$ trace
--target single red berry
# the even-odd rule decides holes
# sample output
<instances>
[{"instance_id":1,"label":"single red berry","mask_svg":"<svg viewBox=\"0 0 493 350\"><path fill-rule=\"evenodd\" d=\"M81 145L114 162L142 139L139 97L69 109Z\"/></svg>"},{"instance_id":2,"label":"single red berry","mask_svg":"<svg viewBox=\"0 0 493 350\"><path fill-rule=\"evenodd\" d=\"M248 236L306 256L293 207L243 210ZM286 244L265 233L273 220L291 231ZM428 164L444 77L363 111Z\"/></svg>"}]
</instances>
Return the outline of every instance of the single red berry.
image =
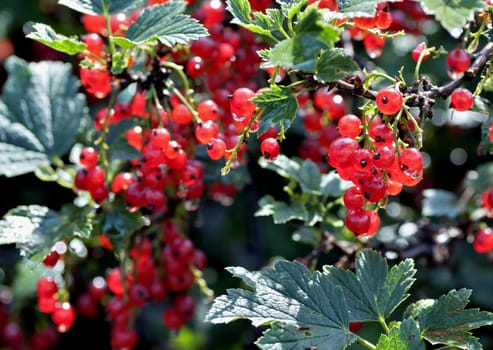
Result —
<instances>
[{"instance_id":1,"label":"single red berry","mask_svg":"<svg viewBox=\"0 0 493 350\"><path fill-rule=\"evenodd\" d=\"M448 106L458 111L465 111L469 110L472 106L474 102L474 97L472 93L467 89L463 88L457 88L452 92L451 96L450 105Z\"/></svg>"},{"instance_id":2,"label":"single red berry","mask_svg":"<svg viewBox=\"0 0 493 350\"><path fill-rule=\"evenodd\" d=\"M57 304L51 316L53 321L57 327L58 332L63 333L69 330L74 322L76 316L75 311L71 304L67 302L63 302Z\"/></svg>"},{"instance_id":3,"label":"single red berry","mask_svg":"<svg viewBox=\"0 0 493 350\"><path fill-rule=\"evenodd\" d=\"M449 52L447 56L447 71L449 75L452 79L456 79L461 77L464 72L469 68L471 59L469 54L465 50L461 48L457 48Z\"/></svg>"},{"instance_id":4,"label":"single red berry","mask_svg":"<svg viewBox=\"0 0 493 350\"><path fill-rule=\"evenodd\" d=\"M355 138L359 135L361 131L362 123L361 119L355 115L351 114L344 115L339 121L337 126L339 133L344 137Z\"/></svg>"},{"instance_id":5,"label":"single red berry","mask_svg":"<svg viewBox=\"0 0 493 350\"><path fill-rule=\"evenodd\" d=\"M421 56L422 55L422 59L421 60L422 62L428 59L430 55L428 51L427 53L425 50L427 49L426 43L422 42L418 44L417 45L412 51L411 54L413 61L418 62L418 61ZM422 54L422 53L423 51L424 51L426 52Z\"/></svg>"},{"instance_id":6,"label":"single red berry","mask_svg":"<svg viewBox=\"0 0 493 350\"><path fill-rule=\"evenodd\" d=\"M92 147L83 147L79 155L79 160L81 164L87 168L91 168L97 165L98 160L99 158L97 150Z\"/></svg>"},{"instance_id":7,"label":"single red berry","mask_svg":"<svg viewBox=\"0 0 493 350\"><path fill-rule=\"evenodd\" d=\"M278 156L280 152L280 145L276 138L267 138L262 141L260 146L261 150L261 152L264 158L269 161L274 161Z\"/></svg>"},{"instance_id":8,"label":"single red berry","mask_svg":"<svg viewBox=\"0 0 493 350\"><path fill-rule=\"evenodd\" d=\"M385 114L392 115L400 111L402 107L403 103L403 97L401 92L394 88L388 87L381 90L377 93L376 100L377 107L381 112Z\"/></svg>"},{"instance_id":9,"label":"single red berry","mask_svg":"<svg viewBox=\"0 0 493 350\"><path fill-rule=\"evenodd\" d=\"M213 121L217 120L217 119L219 115L219 108L217 104L212 100L206 100L202 101L198 104L196 109L199 117L202 121L212 120Z\"/></svg>"},{"instance_id":10,"label":"single red berry","mask_svg":"<svg viewBox=\"0 0 493 350\"><path fill-rule=\"evenodd\" d=\"M478 231L475 235L473 245L473 247L477 253L487 253L493 251L493 229L488 227L488 228L483 229Z\"/></svg>"},{"instance_id":11,"label":"single red berry","mask_svg":"<svg viewBox=\"0 0 493 350\"><path fill-rule=\"evenodd\" d=\"M376 24L377 20L377 18L373 17L354 17L353 20L356 27L364 30L374 28Z\"/></svg>"},{"instance_id":12,"label":"single red berry","mask_svg":"<svg viewBox=\"0 0 493 350\"><path fill-rule=\"evenodd\" d=\"M357 332L363 328L364 324L364 323L354 321L356 322L350 322L349 325L349 330L354 333Z\"/></svg>"},{"instance_id":13,"label":"single red berry","mask_svg":"<svg viewBox=\"0 0 493 350\"><path fill-rule=\"evenodd\" d=\"M255 92L250 89L246 88L240 88L235 90L231 98L230 103L231 110L233 117L236 121L245 122L249 121L256 109L256 105L249 100L255 96Z\"/></svg>"},{"instance_id":14,"label":"single red berry","mask_svg":"<svg viewBox=\"0 0 493 350\"><path fill-rule=\"evenodd\" d=\"M209 157L214 160L217 160L223 157L226 151L226 144L222 139L218 138L213 138L207 145L207 152Z\"/></svg>"},{"instance_id":15,"label":"single red berry","mask_svg":"<svg viewBox=\"0 0 493 350\"><path fill-rule=\"evenodd\" d=\"M46 266L54 267L56 264L59 260L60 256L56 250L54 250L47 254L43 260L43 264Z\"/></svg>"},{"instance_id":16,"label":"single red berry","mask_svg":"<svg viewBox=\"0 0 493 350\"><path fill-rule=\"evenodd\" d=\"M369 211L364 209L350 209L347 214L345 220L346 227L351 231L358 235L365 234L368 230L370 226L370 218Z\"/></svg>"}]
</instances>

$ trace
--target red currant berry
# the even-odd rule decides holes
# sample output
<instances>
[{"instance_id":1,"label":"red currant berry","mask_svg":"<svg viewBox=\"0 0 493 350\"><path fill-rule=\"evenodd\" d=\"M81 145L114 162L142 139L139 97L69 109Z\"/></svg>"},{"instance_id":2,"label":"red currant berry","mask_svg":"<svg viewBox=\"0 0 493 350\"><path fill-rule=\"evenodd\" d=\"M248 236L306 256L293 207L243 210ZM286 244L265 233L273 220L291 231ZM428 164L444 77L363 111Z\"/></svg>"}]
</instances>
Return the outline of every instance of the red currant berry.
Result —
<instances>
[{"instance_id":1,"label":"red currant berry","mask_svg":"<svg viewBox=\"0 0 493 350\"><path fill-rule=\"evenodd\" d=\"M449 107L454 109L457 111L465 111L469 110L472 106L474 102L474 97L472 93L467 89L463 88L456 88L452 93Z\"/></svg>"},{"instance_id":2,"label":"red currant berry","mask_svg":"<svg viewBox=\"0 0 493 350\"><path fill-rule=\"evenodd\" d=\"M66 302L58 303L57 304L51 316L53 321L57 327L58 332L63 333L69 330L75 320L76 315L74 309L70 303Z\"/></svg>"},{"instance_id":3,"label":"red currant berry","mask_svg":"<svg viewBox=\"0 0 493 350\"><path fill-rule=\"evenodd\" d=\"M449 52L447 56L447 61L448 73L451 78L454 79L460 78L465 71L469 68L470 64L470 56L465 50L460 48L457 48Z\"/></svg>"},{"instance_id":4,"label":"red currant berry","mask_svg":"<svg viewBox=\"0 0 493 350\"><path fill-rule=\"evenodd\" d=\"M370 218L369 211L362 209L350 209L347 214L345 220L346 227L351 231L358 235L365 234L368 230L370 226Z\"/></svg>"},{"instance_id":5,"label":"red currant berry","mask_svg":"<svg viewBox=\"0 0 493 350\"><path fill-rule=\"evenodd\" d=\"M492 229L488 227L479 231L475 234L473 245L473 247L477 253L487 253L493 251L493 229Z\"/></svg>"},{"instance_id":6,"label":"red currant berry","mask_svg":"<svg viewBox=\"0 0 493 350\"><path fill-rule=\"evenodd\" d=\"M81 151L79 156L79 160L81 164L87 168L91 168L97 165L98 159L99 159L98 152L92 147L83 147Z\"/></svg>"},{"instance_id":7,"label":"red currant berry","mask_svg":"<svg viewBox=\"0 0 493 350\"><path fill-rule=\"evenodd\" d=\"M278 156L280 152L280 145L276 138L267 138L262 141L260 146L261 150L261 152L264 158L269 161L274 161Z\"/></svg>"},{"instance_id":8,"label":"red currant berry","mask_svg":"<svg viewBox=\"0 0 493 350\"><path fill-rule=\"evenodd\" d=\"M218 138L213 138L207 145L207 153L210 158L214 160L218 160L222 158L224 155L226 151L226 144L223 140Z\"/></svg>"},{"instance_id":9,"label":"red currant berry","mask_svg":"<svg viewBox=\"0 0 493 350\"><path fill-rule=\"evenodd\" d=\"M355 115L351 114L347 114L342 117L338 122L338 130L342 137L356 138L361 132L362 123L361 119Z\"/></svg>"},{"instance_id":10,"label":"red currant berry","mask_svg":"<svg viewBox=\"0 0 493 350\"><path fill-rule=\"evenodd\" d=\"M376 100L377 107L381 112L385 114L392 115L398 112L402 108L403 102L403 98L402 93L392 87L388 87L381 90L377 93Z\"/></svg>"},{"instance_id":11,"label":"red currant berry","mask_svg":"<svg viewBox=\"0 0 493 350\"><path fill-rule=\"evenodd\" d=\"M428 51L427 53L425 50L427 49L426 43L423 42L418 44L417 45L412 51L411 54L413 61L418 62L419 58L422 57L421 60L422 62L428 59L430 55ZM423 50L424 51L426 52L422 54Z\"/></svg>"}]
</instances>

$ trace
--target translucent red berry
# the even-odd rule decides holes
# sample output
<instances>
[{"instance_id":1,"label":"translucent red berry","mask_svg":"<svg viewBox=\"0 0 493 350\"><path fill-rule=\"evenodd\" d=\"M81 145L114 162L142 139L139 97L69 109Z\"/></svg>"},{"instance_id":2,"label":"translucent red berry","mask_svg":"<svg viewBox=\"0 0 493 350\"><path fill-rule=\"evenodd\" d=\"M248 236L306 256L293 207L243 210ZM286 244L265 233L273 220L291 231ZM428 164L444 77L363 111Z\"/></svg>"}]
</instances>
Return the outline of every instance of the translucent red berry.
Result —
<instances>
[{"instance_id":1,"label":"translucent red berry","mask_svg":"<svg viewBox=\"0 0 493 350\"><path fill-rule=\"evenodd\" d=\"M475 235L473 245L473 247L477 253L487 253L491 251L493 251L493 229L489 228L486 228L478 231Z\"/></svg>"},{"instance_id":2,"label":"translucent red berry","mask_svg":"<svg viewBox=\"0 0 493 350\"><path fill-rule=\"evenodd\" d=\"M376 100L377 107L382 113L390 115L397 113L402 108L403 102L403 97L401 92L394 88L388 87L381 90L377 93Z\"/></svg>"},{"instance_id":3,"label":"translucent red berry","mask_svg":"<svg viewBox=\"0 0 493 350\"><path fill-rule=\"evenodd\" d=\"M469 110L472 106L474 102L474 97L472 93L467 89L463 88L457 88L451 93L450 107L458 111L465 111Z\"/></svg>"},{"instance_id":4,"label":"translucent red berry","mask_svg":"<svg viewBox=\"0 0 493 350\"><path fill-rule=\"evenodd\" d=\"M465 71L469 68L471 59L469 54L465 50L460 48L457 48L449 52L447 56L447 71L452 79L460 78Z\"/></svg>"},{"instance_id":5,"label":"translucent red berry","mask_svg":"<svg viewBox=\"0 0 493 350\"><path fill-rule=\"evenodd\" d=\"M275 160L278 156L280 152L280 145L276 138L267 138L262 141L260 146L263 157L267 160L271 161Z\"/></svg>"}]
</instances>

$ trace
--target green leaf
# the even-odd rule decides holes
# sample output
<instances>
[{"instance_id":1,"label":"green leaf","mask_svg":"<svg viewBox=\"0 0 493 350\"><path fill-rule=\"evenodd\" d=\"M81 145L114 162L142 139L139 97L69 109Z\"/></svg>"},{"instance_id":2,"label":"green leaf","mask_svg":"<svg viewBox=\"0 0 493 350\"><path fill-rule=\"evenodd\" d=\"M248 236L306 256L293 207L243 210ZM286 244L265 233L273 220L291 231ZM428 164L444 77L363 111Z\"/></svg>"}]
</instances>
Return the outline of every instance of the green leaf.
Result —
<instances>
[{"instance_id":1,"label":"green leaf","mask_svg":"<svg viewBox=\"0 0 493 350\"><path fill-rule=\"evenodd\" d=\"M246 318L250 320L254 326L258 326L273 322L272 326L256 343L262 349L302 349L315 347L320 349L335 350L345 349L358 338L348 330L349 323L345 298L341 289L333 284L326 276L318 272L310 272L305 266L296 262L278 261L273 267L256 273L252 273L240 267L228 268L231 273L241 278L255 290L249 291L237 289L229 289L226 295L218 297L214 302L206 317L206 321L214 323L228 323L237 319Z\"/></svg>"},{"instance_id":2,"label":"green leaf","mask_svg":"<svg viewBox=\"0 0 493 350\"><path fill-rule=\"evenodd\" d=\"M186 44L191 41L208 35L207 30L195 19L183 13L186 7L185 3L180 0L172 0L162 5L147 7L138 18L128 29L125 36L125 39L136 46L153 42L158 40L165 45L171 47L177 44Z\"/></svg>"},{"instance_id":3,"label":"green leaf","mask_svg":"<svg viewBox=\"0 0 493 350\"><path fill-rule=\"evenodd\" d=\"M72 235L76 237L84 238L86 239L90 237L93 232L95 221L95 214L93 209L89 206L83 207L78 207L72 204L65 204L61 209L60 213L61 215L60 220L60 224L57 229L66 235L70 236Z\"/></svg>"},{"instance_id":4,"label":"green leaf","mask_svg":"<svg viewBox=\"0 0 493 350\"><path fill-rule=\"evenodd\" d=\"M34 171L39 165L48 163L55 157L64 155L74 143L86 108L84 96L78 92L80 82L71 73L72 69L71 65L59 62L50 62L28 63L16 57L11 57L6 62L5 66L9 76L3 89L3 94L0 103L0 175L15 176Z\"/></svg>"},{"instance_id":5,"label":"green leaf","mask_svg":"<svg viewBox=\"0 0 493 350\"><path fill-rule=\"evenodd\" d=\"M111 73L115 75L122 73L128 66L129 62L130 56L125 54L122 52L114 52L116 53L112 56L112 60Z\"/></svg>"},{"instance_id":6,"label":"green leaf","mask_svg":"<svg viewBox=\"0 0 493 350\"><path fill-rule=\"evenodd\" d=\"M296 97L290 88L282 87L274 84L270 89L262 90L262 92L256 95L252 100L262 111L260 118L260 124L258 132L261 135L266 132L268 128L277 123L283 123L285 129L287 129L292 123L297 113L298 105Z\"/></svg>"},{"instance_id":7,"label":"green leaf","mask_svg":"<svg viewBox=\"0 0 493 350\"><path fill-rule=\"evenodd\" d=\"M342 178L335 171L331 171L331 172L321 175L320 190L323 195L327 195L333 197L338 197L342 196L345 190L353 185L351 182L340 179Z\"/></svg>"},{"instance_id":8,"label":"green leaf","mask_svg":"<svg viewBox=\"0 0 493 350\"><path fill-rule=\"evenodd\" d=\"M119 202L115 202L109 210L105 211L101 220L102 223L101 230L111 238L113 237L117 238L122 237L144 226L144 221L141 214L137 212L131 213L125 207L124 203Z\"/></svg>"},{"instance_id":9,"label":"green leaf","mask_svg":"<svg viewBox=\"0 0 493 350\"><path fill-rule=\"evenodd\" d=\"M61 238L62 233L55 229L60 222L60 215L46 207L37 205L31 205L29 206L20 206L9 211L0 222L0 244L16 244L23 256L31 256L37 253L42 258L47 252L51 250L55 242Z\"/></svg>"},{"instance_id":10,"label":"green leaf","mask_svg":"<svg viewBox=\"0 0 493 350\"><path fill-rule=\"evenodd\" d=\"M255 216L273 216L274 224L283 224L291 220L307 220L307 212L302 202L296 201L290 204L281 201L277 201L272 197L266 194L259 202L260 209L255 213Z\"/></svg>"},{"instance_id":11,"label":"green leaf","mask_svg":"<svg viewBox=\"0 0 493 350\"><path fill-rule=\"evenodd\" d=\"M388 335L381 335L376 346L376 350L423 350L426 348L425 344L421 339L420 330L415 320L409 318L402 322L399 327L396 326L392 327Z\"/></svg>"},{"instance_id":12,"label":"green leaf","mask_svg":"<svg viewBox=\"0 0 493 350\"><path fill-rule=\"evenodd\" d=\"M315 80L325 83L344 78L346 75L359 69L359 68L355 61L344 53L344 49L338 48L333 48L322 53L316 63Z\"/></svg>"},{"instance_id":13,"label":"green leaf","mask_svg":"<svg viewBox=\"0 0 493 350\"><path fill-rule=\"evenodd\" d=\"M452 1L448 0L418 0L426 13L434 16L449 33L456 38L460 36L468 21L472 20L474 16L474 12L483 9L485 4L484 0L456 0Z\"/></svg>"},{"instance_id":14,"label":"green leaf","mask_svg":"<svg viewBox=\"0 0 493 350\"><path fill-rule=\"evenodd\" d=\"M423 191L422 216L443 216L451 218L456 218L459 213L457 196L453 193L448 191L436 189L427 189Z\"/></svg>"},{"instance_id":15,"label":"green leaf","mask_svg":"<svg viewBox=\"0 0 493 350\"><path fill-rule=\"evenodd\" d=\"M328 266L324 267L325 272L335 284L342 286L346 297L349 309L351 321L377 321L381 318L386 319L409 295L407 293L414 281L413 277L416 271L412 259L407 259L389 269L387 262L381 255L373 251L367 250L359 252L356 261L356 274L345 269Z\"/></svg>"},{"instance_id":16,"label":"green leaf","mask_svg":"<svg viewBox=\"0 0 493 350\"><path fill-rule=\"evenodd\" d=\"M226 0L227 7L226 8L234 17L231 23L233 23L243 27L254 33L269 36L270 34L270 30L271 22L269 18L261 13L257 13L255 24L252 18L251 12L251 8L250 4L248 0Z\"/></svg>"},{"instance_id":17,"label":"green leaf","mask_svg":"<svg viewBox=\"0 0 493 350\"><path fill-rule=\"evenodd\" d=\"M343 16L350 18L359 16L368 17L374 16L375 14L376 5L383 1L379 0L339 0L338 4L339 12L345 15ZM390 0L389 2L399 2L403 0Z\"/></svg>"},{"instance_id":18,"label":"green leaf","mask_svg":"<svg viewBox=\"0 0 493 350\"><path fill-rule=\"evenodd\" d=\"M42 43L43 44L53 49L70 55L74 55L78 53L83 52L86 48L86 44L80 41L76 38L70 38L60 34L58 34L49 26L41 23L37 23L33 25L33 31L26 35L26 37Z\"/></svg>"},{"instance_id":19,"label":"green leaf","mask_svg":"<svg viewBox=\"0 0 493 350\"><path fill-rule=\"evenodd\" d=\"M94 220L94 212L92 208L88 207L79 208L71 204L67 204L62 207L60 212L53 211L46 207L36 205L22 206L16 208L9 211L0 222L0 244L15 244L20 249L21 255L28 256L31 260L40 261L53 247L56 242L63 238L69 240L73 237L89 238L93 230Z\"/></svg>"},{"instance_id":20,"label":"green leaf","mask_svg":"<svg viewBox=\"0 0 493 350\"><path fill-rule=\"evenodd\" d=\"M423 309L419 315L419 325L422 331L422 336L427 340L433 344L443 344L457 347L463 349L476 349L478 345L477 339L471 335L470 330L489 325L493 325L493 313L488 312L477 309L464 309L469 302L469 298L472 290L464 289L459 290L453 290L442 296L427 308Z\"/></svg>"},{"instance_id":21,"label":"green leaf","mask_svg":"<svg viewBox=\"0 0 493 350\"><path fill-rule=\"evenodd\" d=\"M296 161L281 154L273 161L269 162L262 158L259 159L259 165L263 168L268 169L274 171L281 176L289 179L292 178L299 182L300 180L299 176L300 164Z\"/></svg>"},{"instance_id":22,"label":"green leaf","mask_svg":"<svg viewBox=\"0 0 493 350\"><path fill-rule=\"evenodd\" d=\"M301 164L299 176L300 182L299 183L303 192L318 194L320 194L320 189L321 177L320 170L314 162L310 160L306 160Z\"/></svg>"},{"instance_id":23,"label":"green leaf","mask_svg":"<svg viewBox=\"0 0 493 350\"><path fill-rule=\"evenodd\" d=\"M110 14L124 12L128 12L134 9L142 7L148 1L144 0L59 0L58 3L74 10L85 14L94 15L100 15L105 13L104 8L107 7Z\"/></svg>"},{"instance_id":24,"label":"green leaf","mask_svg":"<svg viewBox=\"0 0 493 350\"><path fill-rule=\"evenodd\" d=\"M290 19L292 18L299 13L302 8L308 1L309 0L276 0L276 2L280 5L282 13L284 14L284 16Z\"/></svg>"},{"instance_id":25,"label":"green leaf","mask_svg":"<svg viewBox=\"0 0 493 350\"><path fill-rule=\"evenodd\" d=\"M315 73L316 69L316 63L321 50L325 50L333 47L335 42L339 40L339 32L337 28L328 24L323 21L321 13L315 8L310 7L304 13L302 18L295 27L296 36L286 39L276 44L269 53L269 59L272 64L283 66L286 70L297 69L309 73Z\"/></svg>"}]
</instances>

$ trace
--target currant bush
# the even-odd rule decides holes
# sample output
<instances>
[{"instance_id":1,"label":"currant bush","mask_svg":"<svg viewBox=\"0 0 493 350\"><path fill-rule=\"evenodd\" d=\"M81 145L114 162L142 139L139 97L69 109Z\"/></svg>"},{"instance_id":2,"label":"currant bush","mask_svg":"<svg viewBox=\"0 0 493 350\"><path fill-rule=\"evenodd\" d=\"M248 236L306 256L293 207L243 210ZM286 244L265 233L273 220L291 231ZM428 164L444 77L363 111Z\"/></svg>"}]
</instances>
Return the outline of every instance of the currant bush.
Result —
<instances>
[{"instance_id":1,"label":"currant bush","mask_svg":"<svg viewBox=\"0 0 493 350\"><path fill-rule=\"evenodd\" d=\"M392 314L407 297L415 272L413 258L422 266L443 268L450 257L471 250L484 266L492 263L493 173L483 156L493 152L491 106L493 45L491 41L492 1L436 5L424 0L380 1L167 0L129 1L64 0L53 6L53 16L67 17L70 10L80 22L79 36L57 33L51 26L33 22L23 28L43 55L61 60L29 63L11 54L23 52L0 37L0 61L7 74L2 90L0 114L0 175L11 177L33 172L38 179L69 189L68 202L57 206L22 205L7 212L0 224L0 244L15 244L27 262L18 271L34 265L31 277L7 278L0 289L0 348L45 350L66 345L85 321L108 325L105 348L125 350L159 347L188 348L220 348L217 339L186 339L190 330L199 332L206 301L213 301L221 263L229 259L239 264L259 265L275 254L260 243L272 239L257 233L270 230L270 225L250 225L256 236L248 243L230 243L245 227L232 223L241 214L254 212L240 207L262 192L255 216L271 216L274 223L293 230L292 239L310 248L290 255L301 264L282 261L254 274L241 267L228 269L252 288L248 291L228 290L228 295L216 298L205 320L222 324L242 317L270 327L256 343L262 349L284 348L345 349L357 342L368 349L426 348L425 342L461 348L482 348L469 330L493 324L491 312L464 309L471 295L466 289L453 290L436 300L422 299L395 318ZM464 176L461 195L432 188L433 153L444 122L466 143L479 123L472 119L482 117L477 160L468 160L466 149L458 146L449 153L452 164L487 163L459 176ZM441 289L463 284L438 278L431 276L429 284ZM219 229L231 222L226 237ZM270 180L272 170L284 180ZM468 133L455 125L468 125Z\"/></svg>"}]
</instances>

